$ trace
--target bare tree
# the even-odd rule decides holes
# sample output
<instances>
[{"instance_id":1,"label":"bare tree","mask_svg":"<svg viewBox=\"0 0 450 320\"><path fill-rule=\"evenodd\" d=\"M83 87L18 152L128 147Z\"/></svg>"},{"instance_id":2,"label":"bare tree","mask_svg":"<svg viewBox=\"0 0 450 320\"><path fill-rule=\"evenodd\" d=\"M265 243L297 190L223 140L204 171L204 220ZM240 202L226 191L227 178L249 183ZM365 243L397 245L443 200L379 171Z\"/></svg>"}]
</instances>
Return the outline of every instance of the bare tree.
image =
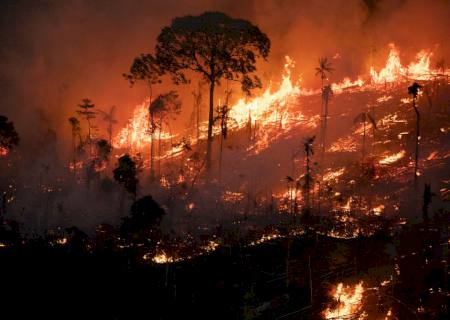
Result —
<instances>
[{"instance_id":1,"label":"bare tree","mask_svg":"<svg viewBox=\"0 0 450 320\"><path fill-rule=\"evenodd\" d=\"M414 177L415 181L417 181L418 173L418 163L419 151L420 129L420 114L416 104L419 89L423 87L416 82L415 82L410 86L408 88L408 92L412 97L412 103L416 116L416 129L415 150L415 156Z\"/></svg>"},{"instance_id":2,"label":"bare tree","mask_svg":"<svg viewBox=\"0 0 450 320\"><path fill-rule=\"evenodd\" d=\"M88 141L90 148L90 156L92 156L92 136L91 132L92 126L91 120L95 118L97 113L97 112L92 110L96 107L95 106L90 99L84 98L86 99L83 99L81 104L77 106L82 110L77 110L77 113L87 121L88 125Z\"/></svg>"},{"instance_id":3,"label":"bare tree","mask_svg":"<svg viewBox=\"0 0 450 320\"><path fill-rule=\"evenodd\" d=\"M72 157L73 169L76 174L76 159L77 149L76 138L78 137L81 144L81 129L79 120L75 117L70 117L68 120L71 126L72 138Z\"/></svg>"},{"instance_id":4,"label":"bare tree","mask_svg":"<svg viewBox=\"0 0 450 320\"><path fill-rule=\"evenodd\" d=\"M315 139L315 135L311 137L305 138L303 145L306 156L306 165L305 182L304 186L305 194L305 205L308 212L311 206L310 201L310 193L312 182L312 173L310 161L311 161L311 157L314 153L313 144Z\"/></svg>"},{"instance_id":5,"label":"bare tree","mask_svg":"<svg viewBox=\"0 0 450 320\"><path fill-rule=\"evenodd\" d=\"M364 163L365 156L366 132L367 122L371 123L373 128L375 129L377 128L375 119L373 117L369 112L362 112L355 117L354 121L355 125L357 123L362 123L363 125L363 132L362 151L362 163Z\"/></svg>"},{"instance_id":6,"label":"bare tree","mask_svg":"<svg viewBox=\"0 0 450 320\"><path fill-rule=\"evenodd\" d=\"M99 111L103 116L103 120L107 123L107 127L109 142L110 145L112 145L112 132L113 124L117 123L117 120L115 119L116 107L117 106L113 105L108 112L106 112L102 110L99 109Z\"/></svg>"}]
</instances>

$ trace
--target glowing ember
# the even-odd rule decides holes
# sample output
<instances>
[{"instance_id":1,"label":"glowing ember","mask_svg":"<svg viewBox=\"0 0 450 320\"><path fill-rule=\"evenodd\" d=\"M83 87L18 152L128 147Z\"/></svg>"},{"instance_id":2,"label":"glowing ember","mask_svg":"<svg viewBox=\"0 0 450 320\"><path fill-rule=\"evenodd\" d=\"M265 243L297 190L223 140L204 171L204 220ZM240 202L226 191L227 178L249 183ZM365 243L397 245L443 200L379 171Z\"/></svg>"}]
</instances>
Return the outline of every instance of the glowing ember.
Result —
<instances>
[{"instance_id":1,"label":"glowing ember","mask_svg":"<svg viewBox=\"0 0 450 320\"><path fill-rule=\"evenodd\" d=\"M349 136L348 137L344 137L340 138L335 142L332 144L328 150L330 152L355 152L357 149L357 144L353 137Z\"/></svg>"},{"instance_id":2,"label":"glowing ember","mask_svg":"<svg viewBox=\"0 0 450 320\"><path fill-rule=\"evenodd\" d=\"M8 153L8 149L1 147L0 148L0 157L2 156L6 156Z\"/></svg>"},{"instance_id":3,"label":"glowing ember","mask_svg":"<svg viewBox=\"0 0 450 320\"><path fill-rule=\"evenodd\" d=\"M332 171L330 170L324 174L323 179L325 181L329 181L333 180L337 182L338 178L339 177L343 175L345 171L345 169L344 167L338 170L334 171Z\"/></svg>"},{"instance_id":4,"label":"glowing ember","mask_svg":"<svg viewBox=\"0 0 450 320\"><path fill-rule=\"evenodd\" d=\"M437 151L433 151L427 158L426 160L431 161L429 160L433 160L437 158L438 153Z\"/></svg>"},{"instance_id":5,"label":"glowing ember","mask_svg":"<svg viewBox=\"0 0 450 320\"><path fill-rule=\"evenodd\" d=\"M324 319L345 319L349 316L354 315L360 312L362 307L361 300L362 300L364 291L363 286L362 280L361 282L352 287L350 286L346 286L344 287L343 283L339 283L332 291L332 296L337 304L333 309L327 308L324 313Z\"/></svg>"},{"instance_id":6,"label":"glowing ember","mask_svg":"<svg viewBox=\"0 0 450 320\"><path fill-rule=\"evenodd\" d=\"M56 242L56 243L60 245L64 245L67 244L67 238L64 237L64 238L57 239Z\"/></svg>"},{"instance_id":7,"label":"glowing ember","mask_svg":"<svg viewBox=\"0 0 450 320\"><path fill-rule=\"evenodd\" d=\"M244 195L243 194L239 192L225 191L221 198L223 201L230 202L236 202L241 201L244 197Z\"/></svg>"},{"instance_id":8,"label":"glowing ember","mask_svg":"<svg viewBox=\"0 0 450 320\"><path fill-rule=\"evenodd\" d=\"M394 163L401 159L405 156L406 152L403 150L399 152L391 155L386 156L378 162L380 163L378 164L385 165L386 165Z\"/></svg>"},{"instance_id":9,"label":"glowing ember","mask_svg":"<svg viewBox=\"0 0 450 320\"><path fill-rule=\"evenodd\" d=\"M385 206L381 204L382 205L379 205L373 208L372 210L374 214L378 216L382 214L384 212Z\"/></svg>"},{"instance_id":10,"label":"glowing ember","mask_svg":"<svg viewBox=\"0 0 450 320\"><path fill-rule=\"evenodd\" d=\"M201 249L205 252L212 252L216 250L219 246L219 243L218 243L214 241L210 240L207 245L202 247Z\"/></svg>"},{"instance_id":11,"label":"glowing ember","mask_svg":"<svg viewBox=\"0 0 450 320\"><path fill-rule=\"evenodd\" d=\"M176 262L182 260L170 256L168 255L163 251L161 251L161 252L155 255L152 259L153 262L159 264L171 263ZM143 257L144 260L148 260L150 258L148 254L145 254Z\"/></svg>"},{"instance_id":12,"label":"glowing ember","mask_svg":"<svg viewBox=\"0 0 450 320\"><path fill-rule=\"evenodd\" d=\"M73 162L69 163L69 168L71 171L78 170L82 169L84 164L83 161L78 161L74 163Z\"/></svg>"},{"instance_id":13,"label":"glowing ember","mask_svg":"<svg viewBox=\"0 0 450 320\"><path fill-rule=\"evenodd\" d=\"M262 236L262 237L257 240L250 242L250 244L248 245L252 246L256 245L272 240L282 237L281 236L279 233L274 233L272 234L266 234Z\"/></svg>"}]
</instances>

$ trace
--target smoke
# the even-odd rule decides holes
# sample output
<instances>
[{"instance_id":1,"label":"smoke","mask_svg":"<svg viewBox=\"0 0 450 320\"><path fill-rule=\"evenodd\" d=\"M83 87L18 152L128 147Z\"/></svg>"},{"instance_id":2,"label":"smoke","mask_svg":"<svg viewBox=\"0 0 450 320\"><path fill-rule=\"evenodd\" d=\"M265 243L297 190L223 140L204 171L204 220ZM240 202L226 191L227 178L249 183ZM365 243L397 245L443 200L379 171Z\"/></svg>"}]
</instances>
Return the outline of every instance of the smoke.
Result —
<instances>
[{"instance_id":1,"label":"smoke","mask_svg":"<svg viewBox=\"0 0 450 320\"><path fill-rule=\"evenodd\" d=\"M395 42L408 58L423 48L432 48L436 57L449 57L450 6L448 1L388 0L332 0L328 1L288 0L253 0L249 1L231 0L209 1L205 0L103 1L76 0L72 1L45 1L3 0L0 5L0 57L0 114L8 116L14 122L22 140L20 150L24 157L23 166L37 180L41 179L37 173L44 164L54 167L68 161L70 148L70 129L67 118L75 114L76 106L84 98L90 98L100 109L107 110L113 105L117 106L119 123L115 129L121 127L132 113L134 106L143 101L147 93L145 87L138 85L131 88L121 75L129 69L133 58L141 53L151 52L160 29L170 23L172 17L199 14L205 11L222 11L232 16L247 19L258 25L272 39L272 48L268 62L259 63L259 73L265 82L279 79L285 55L291 56L296 62L295 74L301 75L305 87L318 87L319 79L313 74L318 58L324 56L331 57L336 70L333 81L367 72L370 64L379 64L386 59L388 42ZM183 98L183 111L179 125L185 125L191 111L191 86L179 86L179 90ZM157 94L175 86L168 81L156 88ZM106 136L104 123L97 118L98 136ZM54 152L48 152L48 134L54 135Z\"/></svg>"}]
</instances>

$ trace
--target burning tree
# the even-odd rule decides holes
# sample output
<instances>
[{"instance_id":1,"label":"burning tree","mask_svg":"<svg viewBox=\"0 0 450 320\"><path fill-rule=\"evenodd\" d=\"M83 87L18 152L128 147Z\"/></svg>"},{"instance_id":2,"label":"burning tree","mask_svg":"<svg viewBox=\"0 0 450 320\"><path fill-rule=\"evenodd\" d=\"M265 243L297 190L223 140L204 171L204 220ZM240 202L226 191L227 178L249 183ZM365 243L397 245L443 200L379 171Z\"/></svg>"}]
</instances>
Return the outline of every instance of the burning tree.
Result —
<instances>
[{"instance_id":1,"label":"burning tree","mask_svg":"<svg viewBox=\"0 0 450 320\"><path fill-rule=\"evenodd\" d=\"M211 166L212 131L214 120L214 94L215 86L220 84L220 79L225 79L239 82L244 92L249 94L252 89L261 87L261 80L252 74L256 69L255 63L257 58L261 57L266 59L270 50L270 40L258 27L245 20L234 19L222 13L216 12L206 12L199 16L187 16L174 19L170 27L163 28L157 40L156 55L161 68L171 74L175 83L188 83L186 71L192 71L201 75L209 84L209 109L207 151L206 157L207 169Z\"/></svg>"},{"instance_id":2,"label":"burning tree","mask_svg":"<svg viewBox=\"0 0 450 320\"><path fill-rule=\"evenodd\" d=\"M117 123L117 121L115 117L116 107L114 104L109 110L110 111L106 112L102 110L99 109L99 112L103 115L103 119L107 124L107 129L109 141L109 144L112 145L112 130L113 124Z\"/></svg>"},{"instance_id":3,"label":"burning tree","mask_svg":"<svg viewBox=\"0 0 450 320\"><path fill-rule=\"evenodd\" d=\"M168 93L162 94L157 97L150 105L149 110L151 117L152 121L150 131L155 132L157 127L159 132L158 141L158 154L159 152L158 161L158 170L160 175L161 163L161 136L164 120L170 115L180 114L181 108L181 102L179 99L179 94L175 91L169 91ZM159 123L156 124L154 121L155 117L159 117Z\"/></svg>"},{"instance_id":4,"label":"burning tree","mask_svg":"<svg viewBox=\"0 0 450 320\"><path fill-rule=\"evenodd\" d=\"M77 106L82 110L77 110L77 113L87 121L88 125L88 141L90 148L90 154L92 157L92 142L91 127L92 129L91 120L96 117L97 112L93 111L94 107L95 109L95 104L93 104L91 100L86 98L81 101L83 102Z\"/></svg>"},{"instance_id":5,"label":"burning tree","mask_svg":"<svg viewBox=\"0 0 450 320\"><path fill-rule=\"evenodd\" d=\"M232 91L227 89L225 93L226 95L226 100L223 106L220 105L220 99L219 101L219 105L216 109L217 114L213 122L219 121L220 129L220 143L219 164L219 180L221 179L222 161L223 145L223 141L226 140L228 133L228 124L230 120L230 116L229 99L231 95Z\"/></svg>"},{"instance_id":6,"label":"burning tree","mask_svg":"<svg viewBox=\"0 0 450 320\"><path fill-rule=\"evenodd\" d=\"M418 173L417 175L418 167L419 148L420 130L420 114L418 109L416 105L416 102L419 90L419 89L423 87L416 82L415 82L410 86L408 88L408 94L412 95L412 100L413 108L415 112L416 116L416 129L415 150L415 157L414 174L414 178L416 182L418 175Z\"/></svg>"},{"instance_id":7,"label":"burning tree","mask_svg":"<svg viewBox=\"0 0 450 320\"><path fill-rule=\"evenodd\" d=\"M130 68L130 74L123 74L123 77L130 82L133 86L136 82L140 81L144 82L147 86L149 91L149 116L151 140L150 149L150 175L153 179L154 175L154 132L153 128L155 127L154 120L150 108L152 101L153 90L153 86L162 82L160 78L163 74L158 64L156 59L153 55L149 54L141 54L141 56L135 58Z\"/></svg>"}]
</instances>

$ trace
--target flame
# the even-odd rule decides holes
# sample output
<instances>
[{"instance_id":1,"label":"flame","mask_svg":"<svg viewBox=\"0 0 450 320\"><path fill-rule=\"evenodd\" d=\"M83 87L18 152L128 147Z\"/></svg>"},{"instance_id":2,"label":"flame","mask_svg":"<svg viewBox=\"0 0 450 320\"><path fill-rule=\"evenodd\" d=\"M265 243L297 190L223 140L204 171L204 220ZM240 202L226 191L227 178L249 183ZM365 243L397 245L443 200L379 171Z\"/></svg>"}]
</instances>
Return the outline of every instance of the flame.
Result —
<instances>
[{"instance_id":1,"label":"flame","mask_svg":"<svg viewBox=\"0 0 450 320\"><path fill-rule=\"evenodd\" d=\"M391 164L396 162L404 157L406 153L405 150L401 150L400 152L390 155L386 156L378 162L380 163L378 164L385 165Z\"/></svg>"},{"instance_id":2,"label":"flame","mask_svg":"<svg viewBox=\"0 0 450 320\"><path fill-rule=\"evenodd\" d=\"M430 68L430 61L433 54L430 50L421 50L416 56L416 61L410 63L407 67L401 64L399 51L392 42L390 45L390 51L384 68L382 68L378 73L373 66L370 69L371 82L376 85L395 82L408 79L419 80L430 80L436 75L441 73L439 71ZM443 74L450 74L449 70L445 70Z\"/></svg>"},{"instance_id":3,"label":"flame","mask_svg":"<svg viewBox=\"0 0 450 320\"><path fill-rule=\"evenodd\" d=\"M337 302L337 306L334 309L328 308L325 310L324 315L325 319L344 319L359 312L362 306L361 302L363 297L364 290L362 281L352 287L350 286L344 286L343 283L339 283L332 291L334 291L332 295L333 299Z\"/></svg>"},{"instance_id":4,"label":"flame","mask_svg":"<svg viewBox=\"0 0 450 320\"><path fill-rule=\"evenodd\" d=\"M293 81L291 72L295 64L291 58L286 55L284 69L280 84L275 90L271 84L258 96L251 99L241 98L231 106L229 116L231 120L227 127L231 130L239 130L251 125L254 139L253 144L248 147L247 151L257 154L266 149L269 145L283 134L298 126L310 129L316 128L319 122L320 116L318 115L307 117L299 109L297 104L291 102L299 96L319 95L322 90L309 90L301 87L301 79ZM373 65L369 70L370 81L363 81L367 76L359 76L355 81L346 76L342 81L330 84L335 95L350 90L371 89L373 85L378 85L412 79L417 80L429 80L438 75L450 75L450 69L440 71L432 69L430 65L433 54L430 50L423 50L417 53L415 60L408 65L402 65L400 58L400 52L394 44L389 44L390 49L385 66L377 71ZM113 141L113 146L117 148L129 147L132 152L138 152L151 143L148 109L149 99L136 106L131 117L125 127L120 130ZM350 137L340 139L329 147L329 152L348 151L356 151L357 143ZM183 147L175 146L161 154L161 160L180 155L184 151ZM168 140L177 136L163 131L154 133L154 139ZM200 127L200 134L199 139L205 139L207 134L207 122L203 122ZM377 99L378 103L390 100L393 96L383 96ZM220 134L220 128L216 125L213 129L214 136ZM411 98L404 98L401 102L409 103ZM191 139L191 144L195 145L198 141ZM219 104L224 103L220 99Z\"/></svg>"},{"instance_id":5,"label":"flame","mask_svg":"<svg viewBox=\"0 0 450 320\"><path fill-rule=\"evenodd\" d=\"M370 74L372 78L372 83L377 84L383 84L387 82L393 82L398 80L401 74L404 74L405 70L400 61L399 52L395 46L392 42L389 46L390 46L390 50L386 64L386 66L378 72L375 71L374 67L370 67Z\"/></svg>"},{"instance_id":6,"label":"flame","mask_svg":"<svg viewBox=\"0 0 450 320\"><path fill-rule=\"evenodd\" d=\"M372 209L373 213L378 216L382 214L384 212L385 206L382 204L381 204L377 206Z\"/></svg>"},{"instance_id":7,"label":"flame","mask_svg":"<svg viewBox=\"0 0 450 320\"><path fill-rule=\"evenodd\" d=\"M161 252L155 255L152 259L153 262L159 264L171 263L176 262L181 260L179 259L177 259L168 255L163 251L161 251ZM149 258L149 257L146 253L143 257L144 260L148 260Z\"/></svg>"},{"instance_id":8,"label":"flame","mask_svg":"<svg viewBox=\"0 0 450 320\"><path fill-rule=\"evenodd\" d=\"M265 234L261 236L262 237L258 239L249 243L250 246L254 246L268 241L276 239L281 237L282 236L278 233L273 233L271 234Z\"/></svg>"},{"instance_id":9,"label":"flame","mask_svg":"<svg viewBox=\"0 0 450 320\"><path fill-rule=\"evenodd\" d=\"M354 81L351 81L349 77L345 77L342 82L338 83L332 83L331 86L333 93L336 94L342 93L344 91L350 89L356 89L361 87L364 85L364 81L360 78Z\"/></svg>"},{"instance_id":10,"label":"flame","mask_svg":"<svg viewBox=\"0 0 450 320\"><path fill-rule=\"evenodd\" d=\"M329 181L333 180L337 182L339 177L343 175L345 171L345 167L342 168L338 170L333 171L329 170L328 172L324 174L323 179L325 181Z\"/></svg>"},{"instance_id":11,"label":"flame","mask_svg":"<svg viewBox=\"0 0 450 320\"><path fill-rule=\"evenodd\" d=\"M113 141L113 146L116 148L122 148L129 147L132 151L141 150L151 143L151 138L150 129L151 129L148 109L149 99L136 106L133 112L133 116L128 121L125 127L120 130ZM168 140L174 137L168 133L163 131L159 132L159 128L154 134L154 139Z\"/></svg>"},{"instance_id":12,"label":"flame","mask_svg":"<svg viewBox=\"0 0 450 320\"><path fill-rule=\"evenodd\" d=\"M244 197L244 195L243 194L239 192L225 191L222 196L221 199L222 201L229 202L237 202L241 201Z\"/></svg>"},{"instance_id":13,"label":"flame","mask_svg":"<svg viewBox=\"0 0 450 320\"><path fill-rule=\"evenodd\" d=\"M328 152L355 152L357 149L357 144L353 137L349 136L347 137L342 137L332 144L328 150Z\"/></svg>"}]
</instances>

